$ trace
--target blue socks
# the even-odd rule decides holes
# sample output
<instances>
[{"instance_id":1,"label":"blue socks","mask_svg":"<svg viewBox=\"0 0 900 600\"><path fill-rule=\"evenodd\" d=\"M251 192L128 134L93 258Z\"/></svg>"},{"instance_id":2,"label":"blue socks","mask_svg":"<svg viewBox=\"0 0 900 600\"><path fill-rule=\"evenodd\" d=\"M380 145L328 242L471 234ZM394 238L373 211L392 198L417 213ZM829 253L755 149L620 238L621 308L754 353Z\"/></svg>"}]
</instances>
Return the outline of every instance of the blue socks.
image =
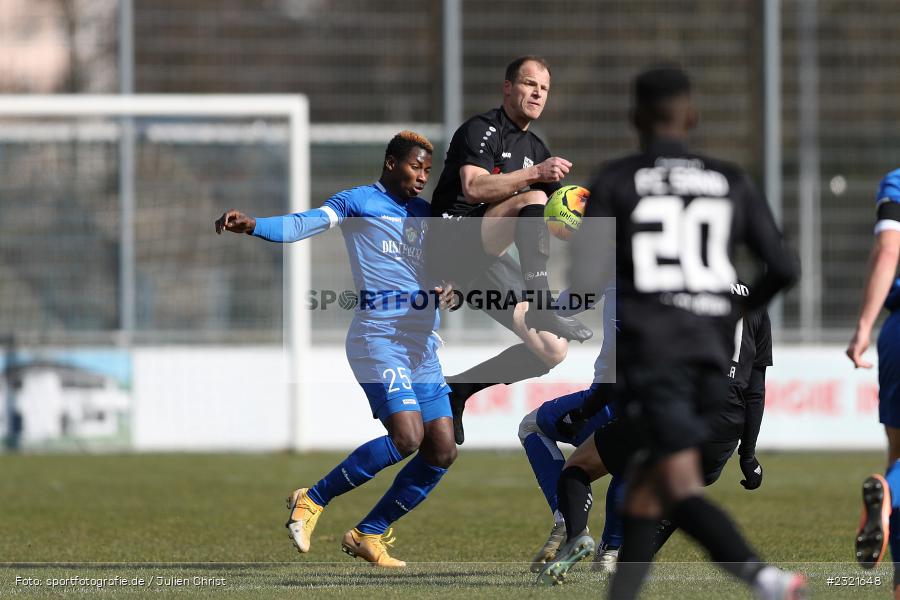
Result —
<instances>
[{"instance_id":1,"label":"blue socks","mask_svg":"<svg viewBox=\"0 0 900 600\"><path fill-rule=\"evenodd\" d=\"M896 509L900 508L900 460L893 463L887 470L885 474L885 478L891 492L891 500L892 508L896 510Z\"/></svg>"},{"instance_id":2,"label":"blue socks","mask_svg":"<svg viewBox=\"0 0 900 600\"><path fill-rule=\"evenodd\" d=\"M350 455L310 489L308 493L311 500L322 507L326 506L332 499L351 490L365 483L371 479L381 470L402 460L402 456L388 435L367 442L353 451Z\"/></svg>"},{"instance_id":3,"label":"blue socks","mask_svg":"<svg viewBox=\"0 0 900 600\"><path fill-rule=\"evenodd\" d=\"M601 538L602 543L611 548L617 548L621 547L624 535L624 526L621 511L626 489L624 478L615 476L612 476L607 492L606 496L604 529Z\"/></svg>"},{"instance_id":4,"label":"blue socks","mask_svg":"<svg viewBox=\"0 0 900 600\"><path fill-rule=\"evenodd\" d=\"M556 513L558 508L557 489L558 482L564 466L565 460L561 452L552 440L538 433L532 433L522 442L528 459L540 488L543 493L552 513Z\"/></svg>"},{"instance_id":5,"label":"blue socks","mask_svg":"<svg viewBox=\"0 0 900 600\"><path fill-rule=\"evenodd\" d=\"M417 453L399 472L391 486L367 516L357 525L357 529L365 534L383 534L391 524L413 509L423 501L436 486L448 469L428 465L422 457L421 453Z\"/></svg>"},{"instance_id":6,"label":"blue socks","mask_svg":"<svg viewBox=\"0 0 900 600\"><path fill-rule=\"evenodd\" d=\"M389 525L420 504L435 487L448 469L428 465L418 452L399 472L390 488L357 528L365 534L383 534ZM388 435L370 441L359 447L309 490L308 495L312 501L324 507L334 498L369 481L381 470L404 459Z\"/></svg>"}]
</instances>

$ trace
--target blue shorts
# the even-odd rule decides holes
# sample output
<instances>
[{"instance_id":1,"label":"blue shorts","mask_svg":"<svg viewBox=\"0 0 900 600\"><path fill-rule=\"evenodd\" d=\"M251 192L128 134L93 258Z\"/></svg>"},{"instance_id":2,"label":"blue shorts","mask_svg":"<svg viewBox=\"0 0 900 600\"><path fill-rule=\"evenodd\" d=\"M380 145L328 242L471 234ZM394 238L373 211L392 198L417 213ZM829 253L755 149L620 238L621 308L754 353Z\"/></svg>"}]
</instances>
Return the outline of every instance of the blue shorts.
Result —
<instances>
[{"instance_id":1,"label":"blue shorts","mask_svg":"<svg viewBox=\"0 0 900 600\"><path fill-rule=\"evenodd\" d=\"M436 351L438 344L436 337L429 332L405 332L392 323L370 320L353 322L347 336L345 348L352 371L368 398L373 417L384 420L392 414L402 411L421 411L423 422L428 422L438 418L452 416L449 401L449 389L444 379Z\"/></svg>"},{"instance_id":2,"label":"blue shorts","mask_svg":"<svg viewBox=\"0 0 900 600\"><path fill-rule=\"evenodd\" d=\"M614 419L614 414L610 404L605 407L590 420L586 424L573 438L566 437L556 429L555 423L564 415L574 409L581 407L586 399L601 384L595 383L587 389L544 402L537 411L536 422L541 432L552 440L578 446L591 436L596 430L604 426Z\"/></svg>"},{"instance_id":3,"label":"blue shorts","mask_svg":"<svg viewBox=\"0 0 900 600\"><path fill-rule=\"evenodd\" d=\"M900 428L900 311L894 311L883 324L877 341L878 357L879 397L879 419L881 423L889 427Z\"/></svg>"}]
</instances>

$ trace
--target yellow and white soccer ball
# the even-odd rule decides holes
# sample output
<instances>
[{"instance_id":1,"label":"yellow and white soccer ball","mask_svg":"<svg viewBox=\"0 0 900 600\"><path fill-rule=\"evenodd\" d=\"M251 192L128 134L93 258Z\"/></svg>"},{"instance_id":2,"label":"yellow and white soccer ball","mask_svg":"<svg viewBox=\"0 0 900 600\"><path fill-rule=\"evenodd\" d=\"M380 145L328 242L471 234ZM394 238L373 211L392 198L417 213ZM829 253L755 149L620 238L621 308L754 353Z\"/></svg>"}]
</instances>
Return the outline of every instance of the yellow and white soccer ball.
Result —
<instances>
[{"instance_id":1,"label":"yellow and white soccer ball","mask_svg":"<svg viewBox=\"0 0 900 600\"><path fill-rule=\"evenodd\" d=\"M576 185L568 185L560 188L550 196L544 210L544 219L551 234L562 240L569 240L581 224L586 203L591 193L586 188Z\"/></svg>"}]
</instances>

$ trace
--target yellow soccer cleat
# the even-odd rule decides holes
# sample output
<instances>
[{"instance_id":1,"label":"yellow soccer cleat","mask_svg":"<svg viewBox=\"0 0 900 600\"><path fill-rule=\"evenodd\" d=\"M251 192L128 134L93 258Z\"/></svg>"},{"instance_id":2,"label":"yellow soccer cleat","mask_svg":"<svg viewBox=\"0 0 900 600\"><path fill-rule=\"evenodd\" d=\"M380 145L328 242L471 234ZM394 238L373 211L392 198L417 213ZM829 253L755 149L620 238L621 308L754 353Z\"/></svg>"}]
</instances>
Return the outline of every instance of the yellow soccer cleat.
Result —
<instances>
[{"instance_id":1,"label":"yellow soccer cleat","mask_svg":"<svg viewBox=\"0 0 900 600\"><path fill-rule=\"evenodd\" d=\"M396 539L392 537L392 528L383 534L365 534L354 528L345 533L342 540L342 550L351 556L361 558L376 566L388 568L398 568L407 566L405 562L391 557L386 549L393 544Z\"/></svg>"},{"instance_id":2,"label":"yellow soccer cleat","mask_svg":"<svg viewBox=\"0 0 900 600\"><path fill-rule=\"evenodd\" d=\"M292 542L299 552L304 553L309 552L311 536L323 508L310 499L307 493L309 488L301 488L292 492L287 499L287 504L290 514L286 526L289 530Z\"/></svg>"}]
</instances>

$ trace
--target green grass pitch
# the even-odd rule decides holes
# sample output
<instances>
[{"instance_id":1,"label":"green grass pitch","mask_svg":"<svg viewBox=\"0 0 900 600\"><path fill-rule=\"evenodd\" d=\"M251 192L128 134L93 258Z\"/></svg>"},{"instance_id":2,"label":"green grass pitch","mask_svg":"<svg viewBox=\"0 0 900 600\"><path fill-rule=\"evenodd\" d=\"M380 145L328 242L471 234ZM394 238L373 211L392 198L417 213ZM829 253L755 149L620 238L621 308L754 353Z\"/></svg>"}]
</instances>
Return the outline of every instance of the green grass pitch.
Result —
<instances>
[{"instance_id":1,"label":"green grass pitch","mask_svg":"<svg viewBox=\"0 0 900 600\"><path fill-rule=\"evenodd\" d=\"M341 553L339 538L367 512L389 484L398 467L391 468L365 486L335 500L322 514L309 555L300 555L291 547L285 528L284 498L293 487L311 484L342 458L343 454L185 455L0 455L0 598L99 597L335 598L360 597L408 600L414 598L600 598L608 583L580 564L563 585L550 589L537 588L526 563L548 534L551 518L522 452L471 451L463 447L458 460L431 497L394 527L397 541L392 554L411 563L400 571L381 571ZM709 494L727 507L762 556L780 565L805 570L816 597L890 597L890 568L883 566L873 573L860 570L853 561L852 540L859 513L860 482L866 475L883 467L883 455L875 453L762 454L765 479L761 489L748 493L738 483L742 475L733 459ZM644 598L750 598L750 593L709 565L693 543L678 533L662 551ZM79 584L50 588L48 578L144 578L144 586L91 587ZM606 480L594 485L595 506L590 527L599 536ZM828 586L827 577L851 577L857 584L878 576L882 585ZM37 578L42 586L26 585L16 578Z\"/></svg>"}]
</instances>

